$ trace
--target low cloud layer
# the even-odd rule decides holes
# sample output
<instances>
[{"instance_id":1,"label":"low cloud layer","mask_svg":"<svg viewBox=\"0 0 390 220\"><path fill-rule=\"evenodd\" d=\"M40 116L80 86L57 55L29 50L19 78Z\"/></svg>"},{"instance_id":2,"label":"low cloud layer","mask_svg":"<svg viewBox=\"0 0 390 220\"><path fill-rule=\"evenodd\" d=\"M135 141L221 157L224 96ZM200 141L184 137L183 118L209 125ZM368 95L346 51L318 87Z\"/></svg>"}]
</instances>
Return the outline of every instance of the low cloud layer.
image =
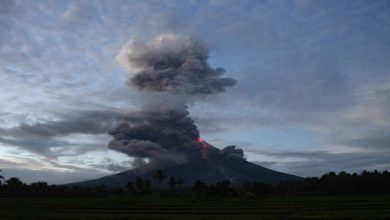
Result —
<instances>
[{"instance_id":1,"label":"low cloud layer","mask_svg":"<svg viewBox=\"0 0 390 220\"><path fill-rule=\"evenodd\" d=\"M359 173L364 170L375 170L373 169L382 170L389 169L389 165L388 162L390 158L390 153L361 152L351 153L332 153L324 151L288 151L284 152L270 151L255 151L257 152L250 151L269 158L267 161L254 161L258 164L273 169L305 177L310 176L318 176L331 171L339 172L340 171L355 172Z\"/></svg>"},{"instance_id":2,"label":"low cloud layer","mask_svg":"<svg viewBox=\"0 0 390 220\"><path fill-rule=\"evenodd\" d=\"M54 121L41 122L30 124L25 123L21 123L18 127L5 129L0 128L0 135L8 136L31 137L35 137L48 138L58 136L64 136L77 133L84 134L103 134L107 132L114 124L117 119L119 119L120 115L118 112L110 111L82 111L80 112L68 112L68 114L62 114L58 115L59 119Z\"/></svg>"},{"instance_id":3,"label":"low cloud layer","mask_svg":"<svg viewBox=\"0 0 390 220\"><path fill-rule=\"evenodd\" d=\"M106 134L108 130L114 126L120 118L120 113L113 111L98 111L94 110L92 111L69 112L57 115L58 119L57 120L42 122L28 124L23 122L16 127L8 128L0 128L0 142L8 145L15 146L25 150L45 156L56 157L56 152L51 150L56 148L61 150L63 152L72 149L79 153L91 150L95 150L104 145L103 143L97 144L90 144L86 143L78 144L64 140L63 138L70 135L101 135Z\"/></svg>"},{"instance_id":4,"label":"low cloud layer","mask_svg":"<svg viewBox=\"0 0 390 220\"><path fill-rule=\"evenodd\" d=\"M315 126L316 129L330 139L333 144L343 145L352 149L359 149L367 151L379 151L390 152L390 121L388 116L390 113L390 80L388 79L382 82L373 84L369 84L356 91L355 95L359 97L354 104L342 111L334 115L334 120L327 121L320 125Z\"/></svg>"}]
</instances>

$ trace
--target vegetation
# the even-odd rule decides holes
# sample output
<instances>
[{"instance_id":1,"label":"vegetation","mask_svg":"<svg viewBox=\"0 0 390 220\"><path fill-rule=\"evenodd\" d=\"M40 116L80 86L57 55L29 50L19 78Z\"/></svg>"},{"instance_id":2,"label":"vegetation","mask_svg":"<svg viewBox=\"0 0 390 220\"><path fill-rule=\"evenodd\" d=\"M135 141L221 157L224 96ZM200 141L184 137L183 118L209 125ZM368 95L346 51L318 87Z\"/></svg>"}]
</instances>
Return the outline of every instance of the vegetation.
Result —
<instances>
[{"instance_id":1,"label":"vegetation","mask_svg":"<svg viewBox=\"0 0 390 220\"><path fill-rule=\"evenodd\" d=\"M275 192L280 195L346 195L379 194L390 194L390 173L387 171L379 172L375 170L374 172L364 171L360 174L352 173L354 174L349 174L343 171L337 174L334 172L330 172L324 175L319 178L315 177L311 177L296 181L288 181L280 182L274 189Z\"/></svg>"},{"instance_id":2,"label":"vegetation","mask_svg":"<svg viewBox=\"0 0 390 220\"><path fill-rule=\"evenodd\" d=\"M167 177L163 172L163 171L159 169L160 170L158 170L154 173L154 177L157 182L161 184L165 181Z\"/></svg>"},{"instance_id":3,"label":"vegetation","mask_svg":"<svg viewBox=\"0 0 390 220\"><path fill-rule=\"evenodd\" d=\"M248 183L241 186L233 186L230 181L223 181L210 185L198 180L189 188L183 187L183 181L180 177L166 176L162 171L155 180L159 185L166 184L167 187L152 189L152 181L138 177L134 182L129 182L125 188L109 188L105 186L98 186L90 188L84 188L73 186L67 186L49 185L44 182L38 182L27 185L15 177L6 180L0 187L0 219L165 219L291 219L387 219L390 215L390 177L389 172L365 171L359 174L338 173L330 172L318 178L307 178L297 181L287 181L274 185L263 183Z\"/></svg>"},{"instance_id":4,"label":"vegetation","mask_svg":"<svg viewBox=\"0 0 390 220\"><path fill-rule=\"evenodd\" d=\"M49 185L44 182L38 182L28 185L24 183L19 179L15 177L5 180L4 184L0 184L0 197L31 197L35 196L48 197L78 197L82 196L86 197L90 196L94 197L114 195L132 195L137 197L141 197L154 192L159 193L161 197L182 196L192 196L198 199L219 199L227 197L261 197L267 195L276 195L280 196L285 195L308 196L341 195L361 195L384 194L390 194L390 173L387 171L380 172L376 171L364 171L359 174L349 174L345 172L336 173L332 172L325 174L319 178L315 177L305 178L301 180L291 181L284 181L274 185L263 183L247 183L240 186L232 186L231 182L227 180L216 183L217 184L208 185L200 180L196 181L191 188L183 188L184 181L180 178L171 176L169 178L161 171L157 171L155 177L158 184L159 188L152 189L152 181L137 177L134 183L130 181L125 188L111 188L104 186L88 187L84 187L60 185ZM167 180L165 189L162 184Z\"/></svg>"},{"instance_id":5,"label":"vegetation","mask_svg":"<svg viewBox=\"0 0 390 220\"><path fill-rule=\"evenodd\" d=\"M0 185L1 185L3 180L5 180L4 176L0 175ZM0 174L2 171L3 170L0 170Z\"/></svg>"}]
</instances>

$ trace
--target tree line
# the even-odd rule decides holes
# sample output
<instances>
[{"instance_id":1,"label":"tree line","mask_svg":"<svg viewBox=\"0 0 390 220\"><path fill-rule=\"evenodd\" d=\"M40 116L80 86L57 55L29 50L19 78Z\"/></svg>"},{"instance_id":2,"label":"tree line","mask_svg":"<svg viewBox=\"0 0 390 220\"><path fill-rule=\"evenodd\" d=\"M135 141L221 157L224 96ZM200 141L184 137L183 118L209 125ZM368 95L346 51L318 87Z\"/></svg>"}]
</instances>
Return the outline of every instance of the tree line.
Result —
<instances>
[{"instance_id":1,"label":"tree line","mask_svg":"<svg viewBox=\"0 0 390 220\"><path fill-rule=\"evenodd\" d=\"M154 174L153 189L151 180L141 178L137 177L134 182L129 182L125 188L113 188L102 185L93 187L84 187L61 185L50 185L45 182L39 182L28 184L23 183L20 179L13 177L7 180L0 174L0 196L41 197L97 197L115 195L131 195L136 197L140 197L152 193L157 193L161 197L166 197L179 196L186 197L190 196L202 199L215 199L227 197L236 197L240 196L248 198L252 198L270 195L299 195L304 196L327 195L343 195L386 194L390 194L390 173L387 171L364 171L359 174L354 173L350 174L342 171L338 173L332 172L327 173L319 177L310 177L292 181L283 181L274 185L258 182L248 183L238 186L234 185L228 180L221 181L214 184L207 184L199 180L193 183L191 187L184 187L184 181L180 177L168 176L161 170L157 170Z\"/></svg>"},{"instance_id":2,"label":"tree line","mask_svg":"<svg viewBox=\"0 0 390 220\"><path fill-rule=\"evenodd\" d=\"M338 173L332 172L327 173L318 178L319 177L310 177L295 181L283 181L277 184L274 188L275 193L285 195L349 195L372 194L390 194L390 172L386 171L379 172L375 170L373 171L364 171L359 174L355 173L350 174L346 172L342 171Z\"/></svg>"}]
</instances>

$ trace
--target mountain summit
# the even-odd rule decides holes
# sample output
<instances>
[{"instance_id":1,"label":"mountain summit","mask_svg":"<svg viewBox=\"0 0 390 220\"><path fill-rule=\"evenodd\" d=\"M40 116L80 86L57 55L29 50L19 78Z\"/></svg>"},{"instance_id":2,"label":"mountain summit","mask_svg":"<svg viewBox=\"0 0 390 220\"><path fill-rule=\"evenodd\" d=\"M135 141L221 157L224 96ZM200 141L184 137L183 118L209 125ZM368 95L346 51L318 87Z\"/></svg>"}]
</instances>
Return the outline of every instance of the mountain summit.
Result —
<instances>
[{"instance_id":1,"label":"mountain summit","mask_svg":"<svg viewBox=\"0 0 390 220\"><path fill-rule=\"evenodd\" d=\"M145 179L154 180L154 174L159 168L168 176L178 177L183 179L185 186L191 186L196 180L200 180L208 184L212 184L224 180L229 180L234 185L240 185L247 182L261 182L274 184L284 180L297 180L302 178L300 177L268 169L247 161L241 157L237 156L230 152L239 151L239 149L235 149L231 146L221 150L218 149L209 145L209 148L207 158L206 159L204 153L183 163L170 166L164 169L153 164L149 164L113 175L103 177L98 179L75 183L71 185L84 186L88 186L105 185L111 187L123 187L129 182L134 181L136 177L141 177Z\"/></svg>"}]
</instances>

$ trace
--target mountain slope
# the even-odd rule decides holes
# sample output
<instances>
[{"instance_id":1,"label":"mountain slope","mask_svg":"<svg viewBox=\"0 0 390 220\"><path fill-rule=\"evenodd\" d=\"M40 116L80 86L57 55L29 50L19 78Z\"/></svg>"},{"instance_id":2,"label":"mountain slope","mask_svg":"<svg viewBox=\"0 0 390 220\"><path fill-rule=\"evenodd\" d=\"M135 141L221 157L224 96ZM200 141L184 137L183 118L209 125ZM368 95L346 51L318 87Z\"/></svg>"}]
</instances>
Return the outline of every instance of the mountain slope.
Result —
<instances>
[{"instance_id":1,"label":"mountain slope","mask_svg":"<svg viewBox=\"0 0 390 220\"><path fill-rule=\"evenodd\" d=\"M273 184L283 180L293 180L300 179L300 177L268 169L242 159L230 158L220 156L215 158L214 156L212 160L194 159L182 164L176 165L162 170L166 175L183 178L185 186L191 186L196 180L200 180L206 183L211 184L224 180L230 180L233 185L239 185L248 182L263 182ZM153 176L154 172L158 169L149 164L141 167L93 180L76 183L70 185L86 186L106 185L110 187L123 187L130 181L134 181L136 177L142 177L154 181Z\"/></svg>"}]
</instances>

